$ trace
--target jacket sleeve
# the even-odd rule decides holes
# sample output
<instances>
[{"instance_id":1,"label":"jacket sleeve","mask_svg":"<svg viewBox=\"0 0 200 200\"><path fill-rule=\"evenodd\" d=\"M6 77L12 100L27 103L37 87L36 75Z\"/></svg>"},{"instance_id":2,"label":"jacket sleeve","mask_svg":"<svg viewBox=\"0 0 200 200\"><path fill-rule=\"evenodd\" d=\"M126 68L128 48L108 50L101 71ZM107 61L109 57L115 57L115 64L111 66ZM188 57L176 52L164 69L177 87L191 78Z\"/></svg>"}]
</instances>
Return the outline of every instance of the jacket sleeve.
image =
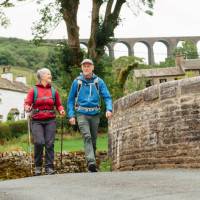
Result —
<instances>
[{"instance_id":1,"label":"jacket sleeve","mask_svg":"<svg viewBox=\"0 0 200 200\"><path fill-rule=\"evenodd\" d=\"M31 106L33 103L34 94L34 90L32 87L28 92L26 97L24 101L24 106L27 105Z\"/></svg>"},{"instance_id":2,"label":"jacket sleeve","mask_svg":"<svg viewBox=\"0 0 200 200\"><path fill-rule=\"evenodd\" d=\"M102 79L100 79L99 83L99 87L100 91L99 89L100 94L103 98L106 105L106 111L111 111L112 113L112 98L107 87L105 83Z\"/></svg>"},{"instance_id":3,"label":"jacket sleeve","mask_svg":"<svg viewBox=\"0 0 200 200\"><path fill-rule=\"evenodd\" d=\"M64 110L64 106L63 108L60 97L58 92L56 89L55 98L55 105L57 110L59 111Z\"/></svg>"},{"instance_id":4,"label":"jacket sleeve","mask_svg":"<svg viewBox=\"0 0 200 200\"><path fill-rule=\"evenodd\" d=\"M74 108L76 95L77 91L77 80L74 80L71 87L68 98L67 105L67 109L68 117L70 118L75 117L75 112Z\"/></svg>"}]
</instances>

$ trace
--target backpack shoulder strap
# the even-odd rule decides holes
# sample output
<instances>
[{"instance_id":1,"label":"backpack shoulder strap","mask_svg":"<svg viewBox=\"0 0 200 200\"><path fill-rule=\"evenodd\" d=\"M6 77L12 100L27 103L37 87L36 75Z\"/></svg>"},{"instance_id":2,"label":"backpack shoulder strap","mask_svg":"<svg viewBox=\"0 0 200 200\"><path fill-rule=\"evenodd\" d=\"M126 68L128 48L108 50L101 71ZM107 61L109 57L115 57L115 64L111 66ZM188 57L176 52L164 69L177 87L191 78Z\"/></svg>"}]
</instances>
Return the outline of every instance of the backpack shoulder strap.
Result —
<instances>
[{"instance_id":1,"label":"backpack shoulder strap","mask_svg":"<svg viewBox=\"0 0 200 200\"><path fill-rule=\"evenodd\" d=\"M36 100L37 100L38 92L37 86L35 86L33 87L34 91L34 95L33 102L34 104Z\"/></svg>"},{"instance_id":2,"label":"backpack shoulder strap","mask_svg":"<svg viewBox=\"0 0 200 200\"><path fill-rule=\"evenodd\" d=\"M55 104L56 96L56 94L55 96L56 92L56 91L54 87L52 86L51 85L52 98Z\"/></svg>"},{"instance_id":3,"label":"backpack shoulder strap","mask_svg":"<svg viewBox=\"0 0 200 200\"><path fill-rule=\"evenodd\" d=\"M33 88L34 90L34 94L33 103L35 103L37 99L38 95L38 91L37 86L35 86ZM56 91L54 87L51 87L52 98L55 103L56 98L56 94L55 96L56 92Z\"/></svg>"},{"instance_id":4,"label":"backpack shoulder strap","mask_svg":"<svg viewBox=\"0 0 200 200\"><path fill-rule=\"evenodd\" d=\"M97 76L94 80L94 83L97 90L99 93L99 86L98 81L99 83L99 78Z\"/></svg>"},{"instance_id":5,"label":"backpack shoulder strap","mask_svg":"<svg viewBox=\"0 0 200 200\"><path fill-rule=\"evenodd\" d=\"M77 82L78 86L77 84L77 90L75 98L75 104L77 104L77 102L80 90L82 86L82 80L77 77L76 80L77 78Z\"/></svg>"},{"instance_id":6,"label":"backpack shoulder strap","mask_svg":"<svg viewBox=\"0 0 200 200\"><path fill-rule=\"evenodd\" d=\"M77 90L77 92L78 94L82 85L82 80L78 79L77 80L78 85Z\"/></svg>"}]
</instances>

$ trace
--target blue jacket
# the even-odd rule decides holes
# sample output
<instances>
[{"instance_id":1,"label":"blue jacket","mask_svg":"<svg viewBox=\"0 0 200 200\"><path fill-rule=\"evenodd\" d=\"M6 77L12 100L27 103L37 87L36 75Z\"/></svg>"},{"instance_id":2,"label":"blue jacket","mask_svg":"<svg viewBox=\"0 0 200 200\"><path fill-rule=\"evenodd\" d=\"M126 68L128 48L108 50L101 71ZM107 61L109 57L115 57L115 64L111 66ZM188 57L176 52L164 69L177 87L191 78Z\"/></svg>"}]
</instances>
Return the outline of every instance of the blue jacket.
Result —
<instances>
[{"instance_id":1,"label":"blue jacket","mask_svg":"<svg viewBox=\"0 0 200 200\"><path fill-rule=\"evenodd\" d=\"M107 111L112 111L112 99L110 94L104 81L100 78L93 74L92 78L88 80L86 80L82 74L76 78L73 82L71 88L68 98L67 107L68 113L68 117L70 118L75 116L75 104L79 106L79 107L80 108L76 109L76 112L87 115L95 115L99 113L101 111L97 110L90 110L80 109L83 108L94 108L100 106L100 96L102 96L105 102ZM94 80L98 79L98 90L95 85ZM81 88L79 85L78 80L81 80L82 84L81 83ZM78 91L78 86L80 89Z\"/></svg>"}]
</instances>

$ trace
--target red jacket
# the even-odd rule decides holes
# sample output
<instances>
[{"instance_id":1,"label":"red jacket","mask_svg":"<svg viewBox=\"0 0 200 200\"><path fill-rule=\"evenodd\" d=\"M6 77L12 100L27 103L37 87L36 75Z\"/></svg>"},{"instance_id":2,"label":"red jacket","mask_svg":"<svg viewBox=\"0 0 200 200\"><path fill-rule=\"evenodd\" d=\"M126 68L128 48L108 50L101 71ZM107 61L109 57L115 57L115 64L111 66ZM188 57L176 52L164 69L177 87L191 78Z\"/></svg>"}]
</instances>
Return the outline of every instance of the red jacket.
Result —
<instances>
[{"instance_id":1,"label":"red jacket","mask_svg":"<svg viewBox=\"0 0 200 200\"><path fill-rule=\"evenodd\" d=\"M30 89L25 100L25 105L33 106L32 107L32 112L33 110L32 119L37 120L43 120L52 119L56 117L56 116L55 112L51 112L54 110L54 106L56 106L56 109L59 111L64 110L64 108L61 103L61 101L57 90L55 93L55 103L52 97L51 86L50 84L46 85L46 87L45 87L41 84L36 84L38 92L37 97L37 99L34 103L34 88Z\"/></svg>"}]
</instances>

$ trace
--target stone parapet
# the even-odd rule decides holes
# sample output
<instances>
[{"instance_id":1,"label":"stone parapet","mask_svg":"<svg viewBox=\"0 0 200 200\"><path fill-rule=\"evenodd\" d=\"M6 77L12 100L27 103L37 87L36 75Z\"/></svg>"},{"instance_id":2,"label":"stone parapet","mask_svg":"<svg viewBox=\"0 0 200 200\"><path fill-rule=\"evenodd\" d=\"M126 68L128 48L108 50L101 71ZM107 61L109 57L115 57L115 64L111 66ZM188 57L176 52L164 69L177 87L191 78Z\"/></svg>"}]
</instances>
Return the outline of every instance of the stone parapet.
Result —
<instances>
[{"instance_id":1,"label":"stone parapet","mask_svg":"<svg viewBox=\"0 0 200 200\"><path fill-rule=\"evenodd\" d=\"M195 168L200 167L200 84L200 77L195 77L193 78L168 82L153 86L126 96L114 102L114 113L113 117L109 123L109 152L112 158L112 170L134 170L139 169L162 168L188 167Z\"/></svg>"}]
</instances>

